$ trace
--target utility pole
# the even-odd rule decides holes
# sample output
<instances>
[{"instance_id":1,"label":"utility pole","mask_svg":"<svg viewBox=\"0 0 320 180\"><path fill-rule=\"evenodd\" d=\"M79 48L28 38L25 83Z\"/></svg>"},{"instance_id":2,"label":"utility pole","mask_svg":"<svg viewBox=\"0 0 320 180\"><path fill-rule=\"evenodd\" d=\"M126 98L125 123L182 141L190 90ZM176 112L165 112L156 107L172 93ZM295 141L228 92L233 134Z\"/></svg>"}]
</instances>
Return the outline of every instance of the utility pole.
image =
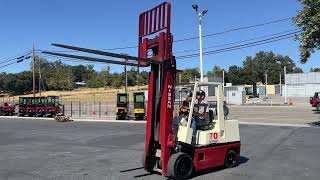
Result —
<instances>
[{"instance_id":1,"label":"utility pole","mask_svg":"<svg viewBox=\"0 0 320 180\"><path fill-rule=\"evenodd\" d=\"M140 76L139 71L139 67L137 67L137 84L139 87L139 80Z\"/></svg>"},{"instance_id":2,"label":"utility pole","mask_svg":"<svg viewBox=\"0 0 320 180\"><path fill-rule=\"evenodd\" d=\"M127 65L124 66L125 76L125 93L127 93ZM126 62L129 60L125 59Z\"/></svg>"},{"instance_id":3,"label":"utility pole","mask_svg":"<svg viewBox=\"0 0 320 180\"><path fill-rule=\"evenodd\" d=\"M286 80L286 66L284 66L284 95L285 97L284 104L287 104L287 86L286 83L287 85Z\"/></svg>"},{"instance_id":4,"label":"utility pole","mask_svg":"<svg viewBox=\"0 0 320 180\"><path fill-rule=\"evenodd\" d=\"M225 77L224 78L225 74L224 69L222 71L222 77L223 87L224 89L225 83L225 79L224 81Z\"/></svg>"},{"instance_id":5,"label":"utility pole","mask_svg":"<svg viewBox=\"0 0 320 180\"><path fill-rule=\"evenodd\" d=\"M40 63L40 59L38 60L38 64L39 78L38 82L39 90L39 96L41 96L41 76Z\"/></svg>"},{"instance_id":6,"label":"utility pole","mask_svg":"<svg viewBox=\"0 0 320 180\"><path fill-rule=\"evenodd\" d=\"M282 84L281 73L281 71L279 75L280 77L280 82L279 80L280 84L279 82L280 86L280 95L282 95Z\"/></svg>"},{"instance_id":7,"label":"utility pole","mask_svg":"<svg viewBox=\"0 0 320 180\"><path fill-rule=\"evenodd\" d=\"M265 89L266 93L266 97L268 97L267 91L268 77L267 71L266 70L265 77L265 85L266 91Z\"/></svg>"},{"instance_id":8,"label":"utility pole","mask_svg":"<svg viewBox=\"0 0 320 180\"><path fill-rule=\"evenodd\" d=\"M197 13L199 25L199 36L200 52L200 81L203 82L203 62L202 45L202 18L208 11L209 10L204 10L200 12L198 12L198 5L194 4L192 5L193 9L195 9Z\"/></svg>"},{"instance_id":9,"label":"utility pole","mask_svg":"<svg viewBox=\"0 0 320 180\"><path fill-rule=\"evenodd\" d=\"M33 78L33 96L35 99L35 49L33 44L32 55L32 64Z\"/></svg>"}]
</instances>

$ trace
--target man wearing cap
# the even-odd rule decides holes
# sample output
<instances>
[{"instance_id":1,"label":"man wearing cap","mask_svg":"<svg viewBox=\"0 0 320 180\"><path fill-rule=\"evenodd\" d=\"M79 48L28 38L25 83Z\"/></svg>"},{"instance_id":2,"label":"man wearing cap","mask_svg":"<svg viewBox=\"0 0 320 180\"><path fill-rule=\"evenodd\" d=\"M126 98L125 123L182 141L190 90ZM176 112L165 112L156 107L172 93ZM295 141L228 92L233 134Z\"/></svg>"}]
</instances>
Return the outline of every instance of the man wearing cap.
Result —
<instances>
[{"instance_id":1,"label":"man wearing cap","mask_svg":"<svg viewBox=\"0 0 320 180\"><path fill-rule=\"evenodd\" d=\"M192 130L193 128L192 140L193 145L196 141L196 136L197 128L200 127L205 126L207 125L209 108L208 106L208 102L204 100L205 98L205 92L201 90L202 91L198 91L196 95L196 101L194 105L193 119L191 125Z\"/></svg>"}]
</instances>

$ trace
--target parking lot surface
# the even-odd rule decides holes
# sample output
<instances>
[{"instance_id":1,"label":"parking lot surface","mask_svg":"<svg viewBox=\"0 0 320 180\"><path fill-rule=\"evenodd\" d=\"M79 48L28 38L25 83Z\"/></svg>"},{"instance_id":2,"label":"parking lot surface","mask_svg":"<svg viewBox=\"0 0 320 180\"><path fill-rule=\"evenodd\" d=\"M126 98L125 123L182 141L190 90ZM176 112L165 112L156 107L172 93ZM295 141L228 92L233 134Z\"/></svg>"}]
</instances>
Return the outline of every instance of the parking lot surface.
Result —
<instances>
[{"instance_id":1,"label":"parking lot surface","mask_svg":"<svg viewBox=\"0 0 320 180\"><path fill-rule=\"evenodd\" d=\"M142 169L141 158L144 146L144 132L145 124L141 123L92 122L74 122L60 123L53 121L30 119L7 119L1 116L0 121L0 179L12 179L16 180L37 179L104 179L168 179L156 174L149 174ZM237 167L230 169L217 168L196 174L192 179L238 179L242 180L246 179L281 179L286 180L319 179L320 175L319 157L320 141L320 128L312 127L307 128L297 127L241 125L240 129L242 145L240 163Z\"/></svg>"}]
</instances>

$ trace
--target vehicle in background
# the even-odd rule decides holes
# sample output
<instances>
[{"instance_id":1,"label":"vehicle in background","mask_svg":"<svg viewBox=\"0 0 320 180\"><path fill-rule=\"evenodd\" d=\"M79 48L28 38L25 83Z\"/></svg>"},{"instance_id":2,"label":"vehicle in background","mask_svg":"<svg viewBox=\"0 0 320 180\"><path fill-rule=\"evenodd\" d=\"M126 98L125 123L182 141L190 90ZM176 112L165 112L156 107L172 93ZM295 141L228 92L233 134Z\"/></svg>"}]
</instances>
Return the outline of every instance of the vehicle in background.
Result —
<instances>
[{"instance_id":1,"label":"vehicle in background","mask_svg":"<svg viewBox=\"0 0 320 180\"><path fill-rule=\"evenodd\" d=\"M19 97L18 112L18 116L25 116L27 112L27 97Z\"/></svg>"},{"instance_id":2,"label":"vehicle in background","mask_svg":"<svg viewBox=\"0 0 320 180\"><path fill-rule=\"evenodd\" d=\"M0 106L0 115L9 116L15 115L14 114L15 110L15 106L7 103L4 103L3 106Z\"/></svg>"},{"instance_id":3,"label":"vehicle in background","mask_svg":"<svg viewBox=\"0 0 320 180\"><path fill-rule=\"evenodd\" d=\"M32 116L41 117L43 116L48 117L53 117L57 114L61 112L63 106L59 103L59 97L57 96L48 96L46 97L43 96L39 97L19 97L18 116L25 116L34 117Z\"/></svg>"},{"instance_id":4,"label":"vehicle in background","mask_svg":"<svg viewBox=\"0 0 320 180\"><path fill-rule=\"evenodd\" d=\"M48 117L53 117L57 114L61 112L62 108L62 106L59 102L59 97L57 96L47 96L46 101L46 111L45 116Z\"/></svg>"},{"instance_id":5,"label":"vehicle in background","mask_svg":"<svg viewBox=\"0 0 320 180\"><path fill-rule=\"evenodd\" d=\"M35 100L35 116L40 117L44 116L46 111L46 100L47 98L42 96L40 97L36 97Z\"/></svg>"},{"instance_id":6,"label":"vehicle in background","mask_svg":"<svg viewBox=\"0 0 320 180\"><path fill-rule=\"evenodd\" d=\"M35 98L33 97L27 97L26 99L27 103L25 104L27 104L26 111L26 115L29 117L35 116L36 112L36 107Z\"/></svg>"},{"instance_id":7,"label":"vehicle in background","mask_svg":"<svg viewBox=\"0 0 320 180\"><path fill-rule=\"evenodd\" d=\"M134 115L135 119L140 120L144 119L145 115L145 96L144 92L135 92L133 93L134 105Z\"/></svg>"},{"instance_id":8,"label":"vehicle in background","mask_svg":"<svg viewBox=\"0 0 320 180\"><path fill-rule=\"evenodd\" d=\"M126 119L127 115L128 115L128 107L129 103L128 102L128 93L117 93L116 110L116 118L117 120L122 119Z\"/></svg>"},{"instance_id":9,"label":"vehicle in background","mask_svg":"<svg viewBox=\"0 0 320 180\"><path fill-rule=\"evenodd\" d=\"M310 104L313 106L311 107L316 107L317 110L320 111L320 97L319 96L320 92L315 92L314 96L312 97L310 97Z\"/></svg>"}]
</instances>

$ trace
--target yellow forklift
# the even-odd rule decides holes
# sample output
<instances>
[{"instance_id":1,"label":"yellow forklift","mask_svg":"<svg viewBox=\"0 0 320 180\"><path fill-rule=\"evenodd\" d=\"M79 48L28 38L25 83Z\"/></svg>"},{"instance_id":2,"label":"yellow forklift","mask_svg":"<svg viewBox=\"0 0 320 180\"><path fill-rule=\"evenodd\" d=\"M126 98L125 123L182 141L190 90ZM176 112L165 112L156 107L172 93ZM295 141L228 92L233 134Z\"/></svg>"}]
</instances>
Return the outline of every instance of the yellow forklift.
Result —
<instances>
[{"instance_id":1,"label":"yellow forklift","mask_svg":"<svg viewBox=\"0 0 320 180\"><path fill-rule=\"evenodd\" d=\"M117 93L116 115L116 119L119 120L121 119L122 120L126 119L128 115L128 104L129 106L128 99L128 93Z\"/></svg>"},{"instance_id":2,"label":"yellow forklift","mask_svg":"<svg viewBox=\"0 0 320 180\"><path fill-rule=\"evenodd\" d=\"M133 94L134 104L134 108L133 113L134 111L134 117L136 120L140 120L144 119L145 115L145 96L144 92L134 92Z\"/></svg>"}]
</instances>

